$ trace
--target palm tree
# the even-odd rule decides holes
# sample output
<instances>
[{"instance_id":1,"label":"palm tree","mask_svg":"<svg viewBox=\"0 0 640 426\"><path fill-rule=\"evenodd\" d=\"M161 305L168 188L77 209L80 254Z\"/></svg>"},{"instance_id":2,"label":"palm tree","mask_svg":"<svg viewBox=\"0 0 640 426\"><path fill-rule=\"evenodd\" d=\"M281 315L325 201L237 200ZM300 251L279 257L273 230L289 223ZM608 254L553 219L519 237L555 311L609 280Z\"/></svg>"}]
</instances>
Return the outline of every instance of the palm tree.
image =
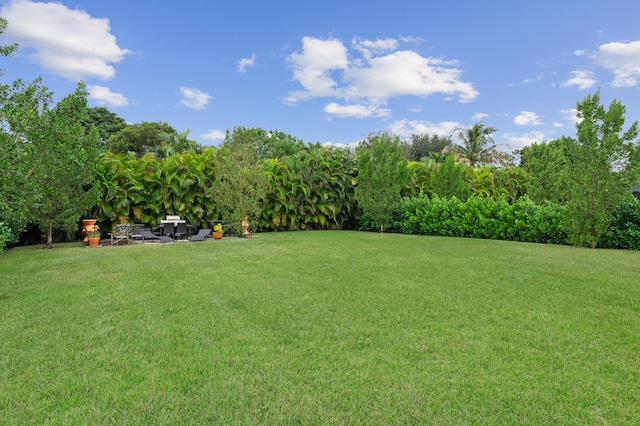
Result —
<instances>
[{"instance_id":1,"label":"palm tree","mask_svg":"<svg viewBox=\"0 0 640 426\"><path fill-rule=\"evenodd\" d=\"M479 164L494 163L498 162L503 164L509 160L510 155L498 151L493 139L491 135L499 130L497 128L485 126L481 121L468 128L459 128L454 131L454 135L460 140L460 143L451 145L450 151L455 153L458 160L466 163L472 166Z\"/></svg>"}]
</instances>

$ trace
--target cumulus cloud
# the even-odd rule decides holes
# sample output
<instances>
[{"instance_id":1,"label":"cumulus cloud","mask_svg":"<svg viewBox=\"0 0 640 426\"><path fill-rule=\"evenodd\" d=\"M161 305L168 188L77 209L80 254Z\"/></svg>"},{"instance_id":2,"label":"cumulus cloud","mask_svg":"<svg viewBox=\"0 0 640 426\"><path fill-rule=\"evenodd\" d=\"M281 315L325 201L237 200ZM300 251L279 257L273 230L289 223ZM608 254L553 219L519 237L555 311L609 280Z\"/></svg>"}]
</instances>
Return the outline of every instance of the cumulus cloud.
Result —
<instances>
[{"instance_id":1,"label":"cumulus cloud","mask_svg":"<svg viewBox=\"0 0 640 426\"><path fill-rule=\"evenodd\" d=\"M481 121L485 118L489 117L489 114L480 112L477 113L476 113L472 116L472 120L475 122Z\"/></svg>"},{"instance_id":2,"label":"cumulus cloud","mask_svg":"<svg viewBox=\"0 0 640 426\"><path fill-rule=\"evenodd\" d=\"M129 105L128 99L119 93L112 92L108 87L92 85L87 87L90 92L88 98L96 101L100 105L107 105L116 107L125 106Z\"/></svg>"},{"instance_id":3,"label":"cumulus cloud","mask_svg":"<svg viewBox=\"0 0 640 426\"><path fill-rule=\"evenodd\" d=\"M237 68L239 73L244 73L246 72L246 68L251 67L255 65L255 61L256 55L252 54L253 55L249 58L245 58L241 59L238 63L238 67Z\"/></svg>"},{"instance_id":4,"label":"cumulus cloud","mask_svg":"<svg viewBox=\"0 0 640 426\"><path fill-rule=\"evenodd\" d=\"M540 118L536 113L528 111L521 111L520 114L513 118L513 123L522 126L527 125L531 125L533 126L542 124Z\"/></svg>"},{"instance_id":5,"label":"cumulus cloud","mask_svg":"<svg viewBox=\"0 0 640 426\"><path fill-rule=\"evenodd\" d=\"M346 100L348 105L384 105L388 99L407 95L424 97L439 93L449 96L456 96L460 102L468 102L474 99L478 94L472 84L461 80L461 72L456 61L449 61L439 58L424 57L413 51L405 50L398 50L398 41L393 39L369 40L354 38L352 42L353 50L352 55L342 42L334 38L322 39L311 37L304 37L302 41L302 52L292 54L287 58L294 72L294 79L302 85L303 90L290 92L284 101L291 104L310 99L322 97L330 97ZM345 108L335 108L338 104L332 103L325 108L343 115Z\"/></svg>"},{"instance_id":6,"label":"cumulus cloud","mask_svg":"<svg viewBox=\"0 0 640 426\"><path fill-rule=\"evenodd\" d=\"M324 107L324 111L329 114L335 115L339 117L354 117L358 118L371 117L384 117L389 115L390 110L381 108L377 105L353 104L341 105L337 103L329 103Z\"/></svg>"},{"instance_id":7,"label":"cumulus cloud","mask_svg":"<svg viewBox=\"0 0 640 426\"><path fill-rule=\"evenodd\" d=\"M389 131L393 134L405 138L407 138L415 134L422 135L420 134L438 135L446 137L450 136L458 128L462 126L459 122L448 122L432 123L428 121L410 120L404 119L393 122L389 126Z\"/></svg>"},{"instance_id":8,"label":"cumulus cloud","mask_svg":"<svg viewBox=\"0 0 640 426\"><path fill-rule=\"evenodd\" d=\"M598 50L593 56L598 64L614 73L614 78L611 84L615 87L631 87L637 85L640 74L640 40L629 42L614 42L601 45Z\"/></svg>"},{"instance_id":9,"label":"cumulus cloud","mask_svg":"<svg viewBox=\"0 0 640 426\"><path fill-rule=\"evenodd\" d=\"M581 70L576 70L569 73L574 76L560 85L566 87L577 86L579 90L591 88L597 81L593 78L593 72L589 71Z\"/></svg>"},{"instance_id":10,"label":"cumulus cloud","mask_svg":"<svg viewBox=\"0 0 640 426\"><path fill-rule=\"evenodd\" d=\"M582 120L578 115L578 110L574 108L569 108L571 109L561 109L560 112L559 112L564 122L571 126L574 126L582 121ZM565 127L563 124L561 127Z\"/></svg>"},{"instance_id":11,"label":"cumulus cloud","mask_svg":"<svg viewBox=\"0 0 640 426\"><path fill-rule=\"evenodd\" d=\"M200 137L205 140L213 141L222 140L226 137L226 132L219 130L215 129L211 129L213 130L209 130L206 134L201 134Z\"/></svg>"},{"instance_id":12,"label":"cumulus cloud","mask_svg":"<svg viewBox=\"0 0 640 426\"><path fill-rule=\"evenodd\" d=\"M201 110L205 108L211 99L210 95L195 88L180 87L180 91L183 98L180 101L182 104L191 109Z\"/></svg>"},{"instance_id":13,"label":"cumulus cloud","mask_svg":"<svg viewBox=\"0 0 640 426\"><path fill-rule=\"evenodd\" d=\"M504 144L509 147L510 150L515 150L525 148L523 147L528 146L535 142L541 142L545 140L545 136L543 132L535 131L537 132L532 132L520 134L510 134L510 133L503 135L504 140Z\"/></svg>"},{"instance_id":14,"label":"cumulus cloud","mask_svg":"<svg viewBox=\"0 0 640 426\"><path fill-rule=\"evenodd\" d=\"M86 11L79 9L71 9L60 3L44 3L27 0L14 0L0 8L0 14L11 23L19 23L19 25L9 25L6 32L7 37L18 42L29 58L50 72L74 80L94 77L105 80L111 79L116 73L112 64L121 62L130 51L117 45L116 37L110 33L109 19L91 17Z\"/></svg>"}]
</instances>

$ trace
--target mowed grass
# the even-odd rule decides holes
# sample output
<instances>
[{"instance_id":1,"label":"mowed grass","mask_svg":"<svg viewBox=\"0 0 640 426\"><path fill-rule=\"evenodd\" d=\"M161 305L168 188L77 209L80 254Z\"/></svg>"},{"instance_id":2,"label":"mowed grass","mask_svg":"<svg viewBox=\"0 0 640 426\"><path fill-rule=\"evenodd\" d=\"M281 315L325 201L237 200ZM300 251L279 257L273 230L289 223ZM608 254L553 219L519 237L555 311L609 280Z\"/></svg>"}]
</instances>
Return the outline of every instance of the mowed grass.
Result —
<instances>
[{"instance_id":1,"label":"mowed grass","mask_svg":"<svg viewBox=\"0 0 640 426\"><path fill-rule=\"evenodd\" d=\"M0 424L596 424L638 424L640 417L640 252L577 249L572 247L479 240L336 231L314 232L258 234L254 238L170 244L150 244L90 249L78 244L61 245L52 251L29 247L13 249L0 256Z\"/></svg>"}]
</instances>

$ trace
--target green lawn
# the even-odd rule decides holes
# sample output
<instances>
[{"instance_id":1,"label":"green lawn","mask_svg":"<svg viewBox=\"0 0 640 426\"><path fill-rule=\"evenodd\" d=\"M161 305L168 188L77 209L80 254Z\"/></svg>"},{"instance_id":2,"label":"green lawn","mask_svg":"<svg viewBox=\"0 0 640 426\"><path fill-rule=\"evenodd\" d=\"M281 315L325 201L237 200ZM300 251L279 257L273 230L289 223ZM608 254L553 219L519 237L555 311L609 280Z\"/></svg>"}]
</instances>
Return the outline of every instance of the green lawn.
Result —
<instances>
[{"instance_id":1,"label":"green lawn","mask_svg":"<svg viewBox=\"0 0 640 426\"><path fill-rule=\"evenodd\" d=\"M50 251L32 247L17 248L0 255L0 424L11 424L457 424L638 424L640 417L640 253L494 241L370 233L314 232L260 234L248 239L94 248L68 243Z\"/></svg>"}]
</instances>

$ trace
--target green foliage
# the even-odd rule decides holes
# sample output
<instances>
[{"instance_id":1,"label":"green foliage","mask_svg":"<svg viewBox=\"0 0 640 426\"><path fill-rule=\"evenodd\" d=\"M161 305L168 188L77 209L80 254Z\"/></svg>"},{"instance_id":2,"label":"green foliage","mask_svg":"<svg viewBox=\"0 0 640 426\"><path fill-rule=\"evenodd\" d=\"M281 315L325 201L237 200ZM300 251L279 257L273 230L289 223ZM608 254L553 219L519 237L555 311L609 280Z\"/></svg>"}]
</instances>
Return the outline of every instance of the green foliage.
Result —
<instances>
[{"instance_id":1,"label":"green foliage","mask_svg":"<svg viewBox=\"0 0 640 426\"><path fill-rule=\"evenodd\" d=\"M409 140L405 141L403 144L404 153L402 154L410 161L420 161L425 158L431 158L433 155L440 156L444 150L451 145L451 138L440 136L436 134L432 135L425 134L423 135L412 135Z\"/></svg>"},{"instance_id":2,"label":"green foliage","mask_svg":"<svg viewBox=\"0 0 640 426\"><path fill-rule=\"evenodd\" d=\"M272 159L267 162L267 173L269 177L269 189L263 202L261 228L271 230L332 229L352 228L357 210L354 193L356 174L355 156L347 149L316 146L311 146L307 149L281 159Z\"/></svg>"},{"instance_id":3,"label":"green foliage","mask_svg":"<svg viewBox=\"0 0 640 426\"><path fill-rule=\"evenodd\" d=\"M87 114L85 118L82 122L87 134L88 134L92 127L95 127L98 132L102 144L106 146L106 144L110 137L125 128L127 124L125 120L104 107L91 107L87 109Z\"/></svg>"},{"instance_id":4,"label":"green foliage","mask_svg":"<svg viewBox=\"0 0 640 426\"><path fill-rule=\"evenodd\" d=\"M563 226L564 207L551 203L537 205L525 196L511 205L503 198L497 200L486 196L472 196L465 202L455 197L449 198L434 197L430 199L424 196L404 200L402 204L403 219L400 228L403 233L503 240L529 242L560 244L566 244L566 236Z\"/></svg>"},{"instance_id":5,"label":"green foliage","mask_svg":"<svg viewBox=\"0 0 640 426\"><path fill-rule=\"evenodd\" d=\"M608 229L600 237L598 241L598 247L607 248L640 250L640 200L630 195L615 207L611 214L611 217L608 222L609 224Z\"/></svg>"},{"instance_id":6,"label":"green foliage","mask_svg":"<svg viewBox=\"0 0 640 426\"><path fill-rule=\"evenodd\" d=\"M95 165L100 154L100 143L97 131L93 128L87 136L81 122L86 113L87 93L84 83L79 83L75 92L65 97L51 110L47 110L37 119L37 126L32 127L23 135L31 145L36 159L26 179L34 191L29 208L31 221L39 225L42 232L47 235L47 247L53 247L52 233L55 228L64 231L69 235L76 231L78 219L98 202L100 194Z\"/></svg>"},{"instance_id":7,"label":"green foliage","mask_svg":"<svg viewBox=\"0 0 640 426\"><path fill-rule=\"evenodd\" d=\"M162 144L162 134L166 133L171 134L176 133L175 129L165 122L144 122L126 125L123 129L116 133L111 135L107 143L108 150L116 154L126 154L129 152L134 152L139 157L151 152L158 150Z\"/></svg>"},{"instance_id":8,"label":"green foliage","mask_svg":"<svg viewBox=\"0 0 640 426\"><path fill-rule=\"evenodd\" d=\"M166 158L176 153L181 153L190 151L196 153L202 152L203 147L195 141L188 139L189 129L181 133L176 132L172 133L161 133L160 136L161 143L156 147L153 150L158 158Z\"/></svg>"},{"instance_id":9,"label":"green foliage","mask_svg":"<svg viewBox=\"0 0 640 426\"><path fill-rule=\"evenodd\" d=\"M529 179L527 185L527 195L534 201L540 203L546 201L550 201L563 204L567 200L568 194L567 179L567 175L570 165L566 153L568 149L573 142L570 138L564 138L548 142L534 143L526 147L519 151L520 159L520 165L529 175Z\"/></svg>"},{"instance_id":10,"label":"green foliage","mask_svg":"<svg viewBox=\"0 0 640 426\"><path fill-rule=\"evenodd\" d=\"M221 219L229 221L229 225L239 236L241 232L241 221L243 217L249 217L249 222L255 226L255 221L260 217L262 200L266 197L268 186L268 178L264 164L260 162L256 154L254 131L247 132L245 128L236 128L233 133L228 131L221 147L216 153L216 171L215 180L211 189L211 195L214 200Z\"/></svg>"},{"instance_id":11,"label":"green foliage","mask_svg":"<svg viewBox=\"0 0 640 426\"><path fill-rule=\"evenodd\" d=\"M178 215L197 226L203 223L207 223L219 216L210 190L214 184L216 164L215 149L210 147L199 154L192 152L175 154L165 159L160 159L150 153L138 159L134 154L127 155L108 153L100 160L99 167L103 196L99 204L98 218L100 222L115 223L123 219L130 223L140 222L155 225L167 215Z\"/></svg>"},{"instance_id":12,"label":"green foliage","mask_svg":"<svg viewBox=\"0 0 640 426\"><path fill-rule=\"evenodd\" d=\"M499 130L494 127L489 127L480 122L469 128L457 128L454 134L459 142L451 145L449 150L457 154L459 160L463 161L472 166L480 164L496 163L506 164L510 159L509 155L499 151L493 140L492 134Z\"/></svg>"},{"instance_id":13,"label":"green foliage","mask_svg":"<svg viewBox=\"0 0 640 426\"><path fill-rule=\"evenodd\" d=\"M600 103L600 91L593 95L589 95L581 102L577 103L578 115L582 120L577 126L577 140L567 146L571 166L568 171L569 198L567 216L567 225L571 243L578 246L595 247L599 238L607 229L611 211L618 205L636 181L637 175L637 168L640 163L640 146L632 141L638 136L638 123L634 122L627 131L623 131L626 108L617 100L612 101L607 111Z\"/></svg>"},{"instance_id":14,"label":"green foliage","mask_svg":"<svg viewBox=\"0 0 640 426\"><path fill-rule=\"evenodd\" d=\"M448 155L440 165L439 170L431 179L430 192L435 195L447 198L452 197L456 197L461 200L466 200L472 194L468 184L463 180L466 172L466 165L456 162L453 155Z\"/></svg>"},{"instance_id":15,"label":"green foliage","mask_svg":"<svg viewBox=\"0 0 640 426\"><path fill-rule=\"evenodd\" d=\"M18 44L15 43L10 45L0 45L0 56L7 57L12 55L18 48ZM8 21L4 18L0 17L0 35L5 33L8 25ZM0 70L0 75L3 75L3 70Z\"/></svg>"},{"instance_id":16,"label":"green foliage","mask_svg":"<svg viewBox=\"0 0 640 426\"><path fill-rule=\"evenodd\" d=\"M360 144L357 149L358 176L355 197L362 212L372 217L379 227L380 232L384 232L384 227L389 224L393 212L401 200L401 193L409 178L406 159L403 158L402 146L398 137L393 138L385 133L374 135L370 135L368 139Z\"/></svg>"}]
</instances>

